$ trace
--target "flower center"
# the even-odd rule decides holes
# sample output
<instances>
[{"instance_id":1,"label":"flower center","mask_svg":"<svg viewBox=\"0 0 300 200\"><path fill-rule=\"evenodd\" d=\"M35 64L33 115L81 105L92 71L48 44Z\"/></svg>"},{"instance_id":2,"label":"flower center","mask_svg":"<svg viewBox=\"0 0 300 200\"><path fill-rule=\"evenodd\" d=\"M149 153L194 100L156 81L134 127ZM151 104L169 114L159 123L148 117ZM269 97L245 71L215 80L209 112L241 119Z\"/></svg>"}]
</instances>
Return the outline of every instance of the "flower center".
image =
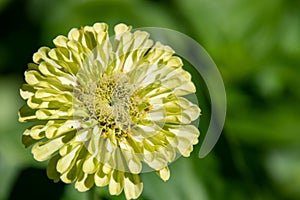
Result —
<instances>
[{"instance_id":1,"label":"flower center","mask_svg":"<svg viewBox=\"0 0 300 200\"><path fill-rule=\"evenodd\" d=\"M146 115L150 108L150 105L146 99L141 97L138 95L139 89L134 84L130 83L128 75L124 73L118 73L116 72L111 75L103 74L99 81L89 84L89 88L80 88L80 90L76 96L81 103L81 108L87 113L87 117L83 121L87 122L91 119L95 120L101 130L101 134L105 137L111 137L112 133L117 138L127 137L132 127Z\"/></svg>"},{"instance_id":2,"label":"flower center","mask_svg":"<svg viewBox=\"0 0 300 200\"><path fill-rule=\"evenodd\" d=\"M97 119L100 123L100 124L104 122L109 125L116 127L122 130L128 131L133 125L130 114L130 111L133 107L134 101L133 94L135 90L134 86L129 83L129 78L124 74L116 73L111 76L104 75L101 79L97 84L97 87L95 91L95 111Z\"/></svg>"}]
</instances>

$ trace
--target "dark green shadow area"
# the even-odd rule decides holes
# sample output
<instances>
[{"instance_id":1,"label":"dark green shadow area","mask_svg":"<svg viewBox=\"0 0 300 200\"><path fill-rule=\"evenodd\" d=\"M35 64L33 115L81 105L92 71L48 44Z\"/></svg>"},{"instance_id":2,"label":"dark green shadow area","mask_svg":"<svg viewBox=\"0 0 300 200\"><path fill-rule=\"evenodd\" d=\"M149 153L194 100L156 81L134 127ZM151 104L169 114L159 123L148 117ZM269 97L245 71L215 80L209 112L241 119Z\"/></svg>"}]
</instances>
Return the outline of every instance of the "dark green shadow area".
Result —
<instances>
[{"instance_id":1,"label":"dark green shadow area","mask_svg":"<svg viewBox=\"0 0 300 200\"><path fill-rule=\"evenodd\" d=\"M64 184L61 182L57 183L53 183L53 181L47 178L46 174L44 169L39 169L30 167L30 168L23 169L20 173L13 186L10 195L9 200L25 200L23 199L39 200L43 199L48 200L60 199L63 193L64 189Z\"/></svg>"}]
</instances>

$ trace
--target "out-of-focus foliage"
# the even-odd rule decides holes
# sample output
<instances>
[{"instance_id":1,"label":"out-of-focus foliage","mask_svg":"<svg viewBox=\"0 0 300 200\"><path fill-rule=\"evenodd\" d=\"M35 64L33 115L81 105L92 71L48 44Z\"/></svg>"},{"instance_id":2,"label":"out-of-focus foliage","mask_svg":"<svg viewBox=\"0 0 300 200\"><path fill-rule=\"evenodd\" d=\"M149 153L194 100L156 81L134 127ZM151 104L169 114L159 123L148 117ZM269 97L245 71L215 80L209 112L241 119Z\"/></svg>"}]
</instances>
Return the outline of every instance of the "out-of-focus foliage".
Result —
<instances>
[{"instance_id":1,"label":"out-of-focus foliage","mask_svg":"<svg viewBox=\"0 0 300 200\"><path fill-rule=\"evenodd\" d=\"M224 79L228 101L228 111L224 131L214 150L205 159L198 159L198 153L201 143L196 146L191 158L180 158L171 165L171 178L166 184L153 174L143 174L144 189L141 199L153 200L164 199L186 199L190 200L223 199L237 200L244 199L264 200L283 199L295 200L300 199L300 81L300 2L289 0L214 0L53 0L1 0L0 5L1 30L0 35L0 185L0 199L5 199L19 191L16 183L24 183L23 195L26 200L26 194L33 199L38 198L32 194L42 190L43 184L35 184L36 189L28 188L35 179L19 182L23 170L29 168L44 168L45 164L34 161L28 150L21 145L21 134L28 125L22 125L17 122L17 111L22 103L18 91L27 63L31 61L31 56L42 45L52 46L52 39L59 34L66 34L73 27L92 24L97 21L103 21L112 26L122 21L135 27L156 26L170 28L184 33L199 41L215 61ZM64 200L88 199L88 194L78 192L69 186L65 186L64 191L60 196ZM110 197L105 189L94 191L104 199L124 199L124 197ZM199 100L203 111L209 110L208 96ZM201 121L205 122L210 118L203 112ZM200 125L202 132L208 127ZM197 81L201 77L192 77ZM203 133L200 142L205 137Z\"/></svg>"}]
</instances>

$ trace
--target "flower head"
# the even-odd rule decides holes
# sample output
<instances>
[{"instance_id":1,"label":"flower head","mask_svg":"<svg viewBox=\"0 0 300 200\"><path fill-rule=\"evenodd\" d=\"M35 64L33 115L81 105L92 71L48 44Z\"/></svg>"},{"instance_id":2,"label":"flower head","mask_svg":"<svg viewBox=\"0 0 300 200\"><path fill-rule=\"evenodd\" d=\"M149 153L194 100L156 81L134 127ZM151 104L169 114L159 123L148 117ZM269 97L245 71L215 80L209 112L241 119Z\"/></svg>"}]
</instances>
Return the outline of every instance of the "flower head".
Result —
<instances>
[{"instance_id":1,"label":"flower head","mask_svg":"<svg viewBox=\"0 0 300 200\"><path fill-rule=\"evenodd\" d=\"M75 187L80 191L85 191L94 186L108 186L111 194L118 195L124 190L127 199L137 198L142 192L143 184L139 176L145 164L155 171L165 181L171 176L167 165L174 160L177 155L189 156L194 144L198 142L199 131L191 122L198 118L201 110L196 105L187 100L184 96L195 92L195 87L191 80L191 75L182 68L182 62L180 58L173 55L174 51L169 47L150 40L148 32L138 31L132 32L131 27L124 24L119 24L114 27L115 35L111 41L108 34L108 26L104 23L97 23L92 26L86 26L79 29L72 29L67 36L59 36L54 39L55 48L42 47L33 56L34 63L28 65L28 69L25 73L25 79L27 83L23 85L20 91L21 95L28 103L19 110L19 118L20 122L35 121L35 125L25 131L22 139L25 146L33 145L32 152L36 160L43 161L50 159L47 168L47 175L56 182L60 180L66 183L75 182Z\"/></svg>"}]
</instances>

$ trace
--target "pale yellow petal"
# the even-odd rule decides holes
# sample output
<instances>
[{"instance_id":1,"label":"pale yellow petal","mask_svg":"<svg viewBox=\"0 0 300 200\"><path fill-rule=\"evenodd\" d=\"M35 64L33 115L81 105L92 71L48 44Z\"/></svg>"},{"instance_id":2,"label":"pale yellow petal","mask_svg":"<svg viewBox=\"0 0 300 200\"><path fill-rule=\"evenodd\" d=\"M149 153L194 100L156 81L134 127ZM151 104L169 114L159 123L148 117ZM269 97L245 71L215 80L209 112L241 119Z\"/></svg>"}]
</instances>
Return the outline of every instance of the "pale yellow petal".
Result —
<instances>
[{"instance_id":1,"label":"pale yellow petal","mask_svg":"<svg viewBox=\"0 0 300 200\"><path fill-rule=\"evenodd\" d=\"M79 152L81 148L81 145L77 145L67 154L63 156L62 157L57 163L57 171L61 173L62 174L69 170L75 163L78 156Z\"/></svg>"},{"instance_id":2,"label":"pale yellow petal","mask_svg":"<svg viewBox=\"0 0 300 200\"><path fill-rule=\"evenodd\" d=\"M99 162L94 156L91 156L85 160L83 164L83 172L87 173L88 174L94 174L97 170Z\"/></svg>"},{"instance_id":3,"label":"pale yellow petal","mask_svg":"<svg viewBox=\"0 0 300 200\"><path fill-rule=\"evenodd\" d=\"M67 47L67 44L68 38L64 36L60 35L56 37L53 41L54 44L58 47Z\"/></svg>"},{"instance_id":4,"label":"pale yellow petal","mask_svg":"<svg viewBox=\"0 0 300 200\"><path fill-rule=\"evenodd\" d=\"M125 173L124 187L124 191L125 193L126 199L134 199L138 198L141 194L143 189L143 184L139 176L139 175L127 173Z\"/></svg>"},{"instance_id":5,"label":"pale yellow petal","mask_svg":"<svg viewBox=\"0 0 300 200\"><path fill-rule=\"evenodd\" d=\"M109 185L109 190L110 194L114 195L118 195L122 192L124 185L124 172L118 171L119 170L114 170L111 175Z\"/></svg>"},{"instance_id":6,"label":"pale yellow petal","mask_svg":"<svg viewBox=\"0 0 300 200\"><path fill-rule=\"evenodd\" d=\"M163 180L166 181L170 178L170 171L168 167L166 167L162 169L157 171L158 172L156 172L159 177Z\"/></svg>"},{"instance_id":7,"label":"pale yellow petal","mask_svg":"<svg viewBox=\"0 0 300 200\"><path fill-rule=\"evenodd\" d=\"M44 161L50 158L54 154L65 144L63 141L63 136L62 136L55 139L46 141L47 142L39 142L35 144L32 148L32 152L34 156L35 159L39 161Z\"/></svg>"},{"instance_id":8,"label":"pale yellow petal","mask_svg":"<svg viewBox=\"0 0 300 200\"><path fill-rule=\"evenodd\" d=\"M94 186L94 176L91 174L85 174L85 172L82 178L77 180L75 183L75 187L78 191L83 192L84 192L90 189Z\"/></svg>"},{"instance_id":9,"label":"pale yellow petal","mask_svg":"<svg viewBox=\"0 0 300 200\"><path fill-rule=\"evenodd\" d=\"M60 173L57 172L56 167L58 160L61 158L59 154L56 155L50 159L50 160L47 167L47 176L55 182L58 182L60 179Z\"/></svg>"},{"instance_id":10,"label":"pale yellow petal","mask_svg":"<svg viewBox=\"0 0 300 200\"><path fill-rule=\"evenodd\" d=\"M96 174L95 172L95 178L94 176L95 182L95 184L100 187L108 185L110 180L110 173L106 174L103 170L103 166L104 165L100 164L99 168L97 172Z\"/></svg>"}]
</instances>

